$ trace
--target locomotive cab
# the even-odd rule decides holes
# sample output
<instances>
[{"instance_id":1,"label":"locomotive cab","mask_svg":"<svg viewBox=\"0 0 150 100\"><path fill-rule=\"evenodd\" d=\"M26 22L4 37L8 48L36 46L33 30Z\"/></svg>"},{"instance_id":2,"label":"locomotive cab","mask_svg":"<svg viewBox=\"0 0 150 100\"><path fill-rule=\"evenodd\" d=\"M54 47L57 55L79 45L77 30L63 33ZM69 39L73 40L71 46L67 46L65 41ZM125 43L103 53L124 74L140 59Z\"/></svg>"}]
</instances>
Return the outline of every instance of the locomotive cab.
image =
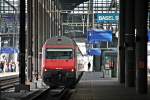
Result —
<instances>
[{"instance_id":1,"label":"locomotive cab","mask_svg":"<svg viewBox=\"0 0 150 100\"><path fill-rule=\"evenodd\" d=\"M51 87L55 86L59 86L61 85L69 87L74 85L76 83L76 79L77 65L78 65L77 63L76 50L76 46L74 42L70 39L65 37L59 38L55 37L57 38L53 38L47 41L43 47L42 52L42 75L44 83L45 83Z\"/></svg>"}]
</instances>

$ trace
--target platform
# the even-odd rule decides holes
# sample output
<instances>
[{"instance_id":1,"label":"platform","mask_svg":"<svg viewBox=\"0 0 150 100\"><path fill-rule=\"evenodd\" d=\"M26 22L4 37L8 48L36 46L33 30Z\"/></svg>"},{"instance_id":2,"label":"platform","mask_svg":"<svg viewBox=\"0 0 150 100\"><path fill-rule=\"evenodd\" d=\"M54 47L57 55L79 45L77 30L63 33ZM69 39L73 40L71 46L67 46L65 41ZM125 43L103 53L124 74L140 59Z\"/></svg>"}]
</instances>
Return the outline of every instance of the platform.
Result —
<instances>
[{"instance_id":1,"label":"platform","mask_svg":"<svg viewBox=\"0 0 150 100\"><path fill-rule=\"evenodd\" d=\"M120 84L119 83L117 79L118 78L103 78L96 76L96 77L92 74L99 74L97 73L91 73L87 72L86 74L85 72L82 78L76 88L69 100L150 100L150 88L148 88L148 92L149 91L147 95L143 95L136 93L136 89L134 88L125 88L125 86ZM86 77L87 76L89 77Z\"/></svg>"},{"instance_id":2,"label":"platform","mask_svg":"<svg viewBox=\"0 0 150 100\"><path fill-rule=\"evenodd\" d=\"M137 93L135 88L128 88L124 86L125 85L119 83L117 78L111 78L109 77L103 78L103 73L101 72L85 72L82 77L78 84L77 85L75 89L73 89L72 94L68 100L150 100L150 82L149 80L148 94L146 94L142 95ZM33 96L38 95L44 91L47 88L49 87L46 87L42 84L42 80L38 80L37 82L37 86L35 86L35 83L27 83L30 84L31 91L29 92L23 91L18 93L12 92L2 92L1 94L2 98L7 97L6 99L0 99L1 100L29 100L26 98L30 98Z\"/></svg>"},{"instance_id":3,"label":"platform","mask_svg":"<svg viewBox=\"0 0 150 100\"><path fill-rule=\"evenodd\" d=\"M0 78L3 77L5 77L15 75L19 75L19 72L2 72L4 73L0 73Z\"/></svg>"}]
</instances>

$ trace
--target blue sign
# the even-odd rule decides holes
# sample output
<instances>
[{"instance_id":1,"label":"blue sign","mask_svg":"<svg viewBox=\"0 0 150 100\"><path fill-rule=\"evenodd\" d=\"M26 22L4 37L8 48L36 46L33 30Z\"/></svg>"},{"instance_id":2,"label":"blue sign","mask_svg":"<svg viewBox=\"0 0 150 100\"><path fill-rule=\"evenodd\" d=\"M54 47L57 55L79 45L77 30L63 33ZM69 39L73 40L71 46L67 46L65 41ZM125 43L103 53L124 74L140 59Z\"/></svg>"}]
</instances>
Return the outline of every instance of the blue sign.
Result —
<instances>
[{"instance_id":1,"label":"blue sign","mask_svg":"<svg viewBox=\"0 0 150 100\"><path fill-rule=\"evenodd\" d=\"M88 49L87 54L90 55L100 56L101 55L101 51L100 48L90 48L92 49Z\"/></svg>"},{"instance_id":2,"label":"blue sign","mask_svg":"<svg viewBox=\"0 0 150 100\"><path fill-rule=\"evenodd\" d=\"M96 22L99 23L118 23L119 18L119 14L117 13L98 13L100 14L96 14Z\"/></svg>"},{"instance_id":3,"label":"blue sign","mask_svg":"<svg viewBox=\"0 0 150 100\"><path fill-rule=\"evenodd\" d=\"M148 31L148 41L150 41L150 31Z\"/></svg>"},{"instance_id":4,"label":"blue sign","mask_svg":"<svg viewBox=\"0 0 150 100\"><path fill-rule=\"evenodd\" d=\"M11 14L3 14L2 16L3 20L7 21L8 22L15 21L15 15Z\"/></svg>"},{"instance_id":5,"label":"blue sign","mask_svg":"<svg viewBox=\"0 0 150 100\"><path fill-rule=\"evenodd\" d=\"M104 30L92 29L94 30L89 30L87 33L87 37L88 43L93 43L94 44L98 43L102 41L107 41L111 42L112 40L112 31Z\"/></svg>"},{"instance_id":6,"label":"blue sign","mask_svg":"<svg viewBox=\"0 0 150 100\"><path fill-rule=\"evenodd\" d=\"M8 48L0 48L0 53L5 53L9 54L18 53L19 52L18 49L14 48L6 47Z\"/></svg>"}]
</instances>

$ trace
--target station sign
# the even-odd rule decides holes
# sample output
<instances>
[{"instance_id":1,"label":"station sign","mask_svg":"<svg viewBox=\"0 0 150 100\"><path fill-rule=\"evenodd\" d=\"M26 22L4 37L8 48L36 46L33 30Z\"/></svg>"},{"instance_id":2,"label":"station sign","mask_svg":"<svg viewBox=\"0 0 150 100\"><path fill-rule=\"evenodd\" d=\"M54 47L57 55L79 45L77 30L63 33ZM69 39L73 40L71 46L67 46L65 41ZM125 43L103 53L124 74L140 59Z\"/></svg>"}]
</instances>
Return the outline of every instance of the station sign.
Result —
<instances>
[{"instance_id":1,"label":"station sign","mask_svg":"<svg viewBox=\"0 0 150 100\"><path fill-rule=\"evenodd\" d=\"M88 48L87 54L93 56L93 55L98 56L102 55L101 54L101 49L99 48L90 48L89 50Z\"/></svg>"},{"instance_id":2,"label":"station sign","mask_svg":"<svg viewBox=\"0 0 150 100\"><path fill-rule=\"evenodd\" d=\"M97 14L96 15L96 22L99 23L118 23L119 17L119 13L99 13Z\"/></svg>"},{"instance_id":3,"label":"station sign","mask_svg":"<svg viewBox=\"0 0 150 100\"><path fill-rule=\"evenodd\" d=\"M148 31L148 42L150 42L150 31Z\"/></svg>"},{"instance_id":4,"label":"station sign","mask_svg":"<svg viewBox=\"0 0 150 100\"><path fill-rule=\"evenodd\" d=\"M15 16L12 14L3 14L2 16L2 20L3 20L8 23L12 23L12 21L15 21Z\"/></svg>"},{"instance_id":5,"label":"station sign","mask_svg":"<svg viewBox=\"0 0 150 100\"><path fill-rule=\"evenodd\" d=\"M17 17L19 17L15 14L1 14L0 19L0 24L1 28L0 26L0 32L3 33L13 33L17 31L17 29L19 21Z\"/></svg>"},{"instance_id":6,"label":"station sign","mask_svg":"<svg viewBox=\"0 0 150 100\"><path fill-rule=\"evenodd\" d=\"M93 30L89 30L87 33L87 42L92 44L96 44L102 42L100 41L112 42L112 31L106 30L92 29Z\"/></svg>"},{"instance_id":7,"label":"station sign","mask_svg":"<svg viewBox=\"0 0 150 100\"><path fill-rule=\"evenodd\" d=\"M5 48L0 48L0 55L2 53L11 54L15 53L19 53L19 50L15 48L7 47Z\"/></svg>"}]
</instances>

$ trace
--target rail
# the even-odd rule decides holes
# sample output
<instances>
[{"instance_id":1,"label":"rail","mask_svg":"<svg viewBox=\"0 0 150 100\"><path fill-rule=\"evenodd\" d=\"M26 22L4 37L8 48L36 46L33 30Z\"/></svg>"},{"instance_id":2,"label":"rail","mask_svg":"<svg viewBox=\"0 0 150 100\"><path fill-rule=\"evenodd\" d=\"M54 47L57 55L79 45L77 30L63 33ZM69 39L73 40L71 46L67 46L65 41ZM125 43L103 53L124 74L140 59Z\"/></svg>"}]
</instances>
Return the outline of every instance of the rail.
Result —
<instances>
[{"instance_id":1,"label":"rail","mask_svg":"<svg viewBox=\"0 0 150 100\"><path fill-rule=\"evenodd\" d=\"M49 88L45 90L44 91L37 95L33 95L32 97L26 98L24 99L27 100L25 99L32 100L46 100L50 99L55 100L67 100L66 97L67 99L68 95L70 95L69 91L71 90L67 88L57 88L53 89Z\"/></svg>"},{"instance_id":2,"label":"rail","mask_svg":"<svg viewBox=\"0 0 150 100\"><path fill-rule=\"evenodd\" d=\"M0 91L1 91L14 87L14 85L19 84L19 79L18 75L12 75L14 76L2 77L0 79Z\"/></svg>"}]
</instances>

